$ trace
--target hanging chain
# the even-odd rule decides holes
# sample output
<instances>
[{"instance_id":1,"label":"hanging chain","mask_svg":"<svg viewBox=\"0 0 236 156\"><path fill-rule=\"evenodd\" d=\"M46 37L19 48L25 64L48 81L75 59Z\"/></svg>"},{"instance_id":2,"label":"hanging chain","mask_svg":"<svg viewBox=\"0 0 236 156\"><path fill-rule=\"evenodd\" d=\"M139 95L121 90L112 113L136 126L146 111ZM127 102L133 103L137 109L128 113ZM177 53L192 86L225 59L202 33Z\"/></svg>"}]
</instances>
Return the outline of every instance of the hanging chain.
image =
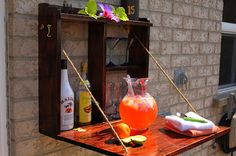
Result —
<instances>
[{"instance_id":1,"label":"hanging chain","mask_svg":"<svg viewBox=\"0 0 236 156\"><path fill-rule=\"evenodd\" d=\"M114 128L107 117L106 116L104 112L100 106L97 100L95 99L90 90L83 79L75 66L69 57L64 49L62 51L65 56L73 68L77 75L79 79L82 83L90 95L92 99L92 100L95 104L106 121L110 127L117 138L124 149L125 151L125 156L128 152L128 150L127 149L121 140Z\"/></svg>"},{"instance_id":2,"label":"hanging chain","mask_svg":"<svg viewBox=\"0 0 236 156\"><path fill-rule=\"evenodd\" d=\"M180 95L186 102L195 113L197 113L197 112L193 106L190 102L179 89L175 84L168 74L167 74L161 65L157 60L152 54L144 45L136 35L137 34L133 34L134 36L140 44L151 57L155 63L159 68L161 71L172 85Z\"/></svg>"}]
</instances>

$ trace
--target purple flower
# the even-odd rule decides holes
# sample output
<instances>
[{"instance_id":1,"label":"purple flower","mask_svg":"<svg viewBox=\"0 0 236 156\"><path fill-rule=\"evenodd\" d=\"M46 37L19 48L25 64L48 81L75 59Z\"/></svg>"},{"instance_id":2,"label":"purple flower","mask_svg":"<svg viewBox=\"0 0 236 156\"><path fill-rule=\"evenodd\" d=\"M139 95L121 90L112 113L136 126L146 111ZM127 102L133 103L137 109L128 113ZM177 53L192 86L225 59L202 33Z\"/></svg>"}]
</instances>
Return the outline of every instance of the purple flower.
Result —
<instances>
[{"instance_id":1,"label":"purple flower","mask_svg":"<svg viewBox=\"0 0 236 156\"><path fill-rule=\"evenodd\" d=\"M113 21L119 22L119 18L117 17L113 14L113 10L111 6L106 4L101 3L97 3L100 8L101 8L103 12L99 14L100 17L104 17L110 19L111 20L115 20Z\"/></svg>"}]
</instances>

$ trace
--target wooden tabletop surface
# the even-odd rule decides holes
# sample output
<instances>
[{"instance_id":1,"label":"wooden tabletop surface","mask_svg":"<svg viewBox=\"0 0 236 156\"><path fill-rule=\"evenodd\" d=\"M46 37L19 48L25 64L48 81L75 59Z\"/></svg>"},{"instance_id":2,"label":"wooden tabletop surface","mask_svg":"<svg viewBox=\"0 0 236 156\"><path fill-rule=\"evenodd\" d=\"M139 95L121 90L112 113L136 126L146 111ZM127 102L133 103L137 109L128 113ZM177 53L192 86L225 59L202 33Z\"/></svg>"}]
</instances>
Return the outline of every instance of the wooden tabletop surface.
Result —
<instances>
[{"instance_id":1,"label":"wooden tabletop surface","mask_svg":"<svg viewBox=\"0 0 236 156\"><path fill-rule=\"evenodd\" d=\"M230 128L226 127L220 127L220 129L217 133L205 136L193 138L184 136L170 131L164 130L164 126L167 121L163 118L158 116L156 122L146 131L141 134L147 137L147 139L143 146L137 147L128 147L128 155L138 155L142 156L147 155L153 156L176 155L202 144L210 140L214 139L227 133L229 134ZM118 145L112 134L112 132L109 127L106 123L99 124L81 127L85 132L80 132L73 130L63 132L58 135L58 139L62 140L66 140L66 141L89 149L94 150L101 153L111 155L124 155L124 151L121 145ZM115 125L118 121L114 122Z\"/></svg>"}]
</instances>

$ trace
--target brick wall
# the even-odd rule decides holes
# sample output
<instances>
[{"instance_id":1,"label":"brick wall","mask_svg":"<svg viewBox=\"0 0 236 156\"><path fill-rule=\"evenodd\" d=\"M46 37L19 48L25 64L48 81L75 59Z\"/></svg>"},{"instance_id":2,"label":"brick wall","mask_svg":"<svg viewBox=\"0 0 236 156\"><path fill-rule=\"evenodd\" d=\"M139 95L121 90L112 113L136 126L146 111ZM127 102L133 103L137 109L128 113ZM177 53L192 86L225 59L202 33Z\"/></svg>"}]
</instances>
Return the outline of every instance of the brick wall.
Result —
<instances>
[{"instance_id":1,"label":"brick wall","mask_svg":"<svg viewBox=\"0 0 236 156\"><path fill-rule=\"evenodd\" d=\"M186 95L200 114L216 122L219 118L222 112L221 108L214 107L212 103L212 99L217 90L218 83L221 31L221 24L223 4L223 0L140 0L140 17L148 17L154 25L151 29L150 44L150 49L161 62L167 71L173 78L174 69L181 67L186 70L189 80L188 85L188 89L184 91ZM38 64L37 17L38 3L47 2L54 4L62 5L63 0L9 0L8 3L8 97L9 107L9 138L11 155L16 156L38 156L42 155L47 156L88 155L100 155L95 152L52 139L38 133ZM170 112L174 113L177 111L185 112L190 110L186 104L176 93L159 70L155 66L150 58L149 74L152 79L150 86L150 92L159 102L159 112ZM86 60L87 52L87 26L84 24L63 24L62 45L70 52L76 53L70 53L77 65L82 61ZM221 155L219 148L211 149L211 141L183 154L186 155ZM75 7L82 7L86 2L86 0L67 0ZM74 74L70 71L70 80L76 90L78 85ZM105 2L115 5L119 5L119 0L106 0Z\"/></svg>"}]
</instances>

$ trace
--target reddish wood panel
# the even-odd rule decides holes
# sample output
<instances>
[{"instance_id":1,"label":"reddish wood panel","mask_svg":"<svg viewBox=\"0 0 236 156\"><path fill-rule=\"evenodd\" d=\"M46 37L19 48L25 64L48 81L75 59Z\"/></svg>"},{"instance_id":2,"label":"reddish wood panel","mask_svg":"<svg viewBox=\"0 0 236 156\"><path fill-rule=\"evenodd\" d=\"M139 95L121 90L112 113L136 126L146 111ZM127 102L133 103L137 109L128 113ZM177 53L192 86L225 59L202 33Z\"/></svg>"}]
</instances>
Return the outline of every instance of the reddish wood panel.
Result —
<instances>
[{"instance_id":1,"label":"reddish wood panel","mask_svg":"<svg viewBox=\"0 0 236 156\"><path fill-rule=\"evenodd\" d=\"M200 137L192 138L177 134L173 132L164 130L164 126L166 122L165 118L158 117L156 121L147 131L142 134L147 137L147 139L143 146L134 148L130 147L128 149L128 155L138 155L142 156L147 155L156 155L160 156L169 155L176 155L202 144L208 141L216 138L225 134L229 133L230 129L226 127L220 127L220 129L217 133L205 136ZM79 145L105 154L122 155L124 154L123 148L115 142L112 132L109 127L106 123L99 124L83 127L81 127L87 131L85 132L80 132L72 130L61 133L58 137L59 139L66 140L71 143ZM113 122L114 125L120 121L116 122Z\"/></svg>"}]
</instances>

